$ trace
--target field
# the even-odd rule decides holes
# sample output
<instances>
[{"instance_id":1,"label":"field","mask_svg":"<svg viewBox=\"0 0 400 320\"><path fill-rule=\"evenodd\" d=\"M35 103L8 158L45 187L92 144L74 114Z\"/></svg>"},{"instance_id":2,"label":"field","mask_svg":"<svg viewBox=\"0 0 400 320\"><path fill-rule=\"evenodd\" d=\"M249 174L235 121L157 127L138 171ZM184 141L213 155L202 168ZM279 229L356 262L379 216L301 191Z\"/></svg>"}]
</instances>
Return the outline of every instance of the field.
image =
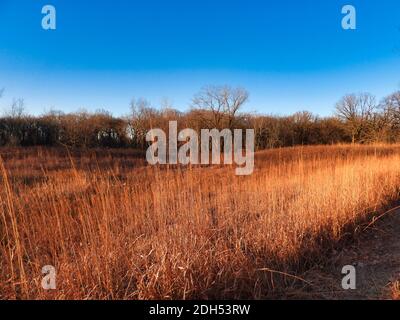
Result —
<instances>
[{"instance_id":1,"label":"field","mask_svg":"<svg viewBox=\"0 0 400 320\"><path fill-rule=\"evenodd\" d=\"M337 145L278 149L256 153L254 175L243 177L235 176L233 166L200 167L148 167L141 153L127 150L70 150L58 148L0 148L0 299L144 299L243 298L256 299L289 297L291 292L307 291L309 285L301 275L316 264L323 264L325 257L353 240L366 224L383 210L392 207L400 197L400 145L353 146ZM54 265L57 271L57 290L44 291L41 286L42 268L46 265Z\"/></svg>"}]
</instances>

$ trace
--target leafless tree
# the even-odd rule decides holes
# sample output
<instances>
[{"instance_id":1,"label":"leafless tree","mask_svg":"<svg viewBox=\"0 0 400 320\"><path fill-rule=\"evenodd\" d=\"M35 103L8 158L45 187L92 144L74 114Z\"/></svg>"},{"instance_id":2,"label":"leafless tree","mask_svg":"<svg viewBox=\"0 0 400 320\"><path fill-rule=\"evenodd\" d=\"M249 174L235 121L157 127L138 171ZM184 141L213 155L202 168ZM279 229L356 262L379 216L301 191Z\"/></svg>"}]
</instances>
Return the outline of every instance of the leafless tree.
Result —
<instances>
[{"instance_id":1,"label":"leafless tree","mask_svg":"<svg viewBox=\"0 0 400 320\"><path fill-rule=\"evenodd\" d=\"M157 122L159 118L159 112L151 106L150 102L142 98L137 99L132 99L131 104L131 111L129 125L130 132L129 134L135 145L142 148L146 145L146 133L151 129L157 127Z\"/></svg>"},{"instance_id":2,"label":"leafless tree","mask_svg":"<svg viewBox=\"0 0 400 320\"><path fill-rule=\"evenodd\" d=\"M13 118L20 118L24 115L25 109L25 103L24 99L20 98L18 99L13 99L13 101L11 105L7 115Z\"/></svg>"},{"instance_id":3,"label":"leafless tree","mask_svg":"<svg viewBox=\"0 0 400 320\"><path fill-rule=\"evenodd\" d=\"M4 88L0 88L0 100L2 98L5 90Z\"/></svg>"},{"instance_id":4,"label":"leafless tree","mask_svg":"<svg viewBox=\"0 0 400 320\"><path fill-rule=\"evenodd\" d=\"M400 129L400 91L398 91L394 93L385 98L381 105L381 109L382 108L385 115L386 115L393 126Z\"/></svg>"},{"instance_id":5,"label":"leafless tree","mask_svg":"<svg viewBox=\"0 0 400 320\"><path fill-rule=\"evenodd\" d=\"M228 86L206 86L193 98L192 107L195 109L211 110L212 114L212 121L211 125L215 128L220 128L226 125L228 128L233 129L235 122L235 116L242 105L248 100L249 94L244 88L232 88Z\"/></svg>"},{"instance_id":6,"label":"leafless tree","mask_svg":"<svg viewBox=\"0 0 400 320\"><path fill-rule=\"evenodd\" d=\"M363 134L367 131L370 124L376 112L377 107L376 100L374 96L368 93L363 93L358 95L352 94L344 96L336 105L336 113L339 118L344 121L347 130L351 136L352 142L353 144L357 140L361 140Z\"/></svg>"}]
</instances>

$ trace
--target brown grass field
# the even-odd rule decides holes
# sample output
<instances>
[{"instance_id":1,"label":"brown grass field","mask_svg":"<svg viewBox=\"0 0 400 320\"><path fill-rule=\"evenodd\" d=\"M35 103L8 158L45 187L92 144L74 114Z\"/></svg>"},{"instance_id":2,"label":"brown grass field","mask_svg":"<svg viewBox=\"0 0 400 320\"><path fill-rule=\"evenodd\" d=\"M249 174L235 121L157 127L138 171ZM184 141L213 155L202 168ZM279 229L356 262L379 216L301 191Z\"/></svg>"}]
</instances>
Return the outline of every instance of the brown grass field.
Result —
<instances>
[{"instance_id":1,"label":"brown grass field","mask_svg":"<svg viewBox=\"0 0 400 320\"><path fill-rule=\"evenodd\" d=\"M52 148L0 148L0 299L151 299L238 298L257 299L286 297L291 290L307 290L307 285L301 278L302 273L315 264L322 263L332 250L346 244L360 231L359 226L367 222L380 211L391 206L399 199L400 183L400 146L355 146L340 145L280 149L256 153L254 175L243 177L235 176L233 167L149 167L139 152L124 150L71 150ZM57 290L46 291L41 288L41 267L52 264L57 269Z\"/></svg>"}]
</instances>

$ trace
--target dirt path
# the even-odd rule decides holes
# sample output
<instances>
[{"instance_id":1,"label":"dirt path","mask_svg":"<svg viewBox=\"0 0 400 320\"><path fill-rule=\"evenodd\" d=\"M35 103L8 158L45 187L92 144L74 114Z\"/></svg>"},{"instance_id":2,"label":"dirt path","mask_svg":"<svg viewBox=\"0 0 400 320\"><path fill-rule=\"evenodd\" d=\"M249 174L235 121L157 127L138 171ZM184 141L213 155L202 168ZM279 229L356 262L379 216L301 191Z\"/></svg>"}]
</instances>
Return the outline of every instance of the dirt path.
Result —
<instances>
[{"instance_id":1,"label":"dirt path","mask_svg":"<svg viewBox=\"0 0 400 320\"><path fill-rule=\"evenodd\" d=\"M306 297L312 299L391 299L391 284L393 281L400 280L400 209L397 209L384 216L369 227L357 238L356 242L339 252L335 252L329 262L325 266L313 269L303 276L305 280L312 284L311 290L306 293ZM352 265L356 267L356 290L343 290L341 286L342 278L345 276L341 274L342 267L346 265Z\"/></svg>"}]
</instances>

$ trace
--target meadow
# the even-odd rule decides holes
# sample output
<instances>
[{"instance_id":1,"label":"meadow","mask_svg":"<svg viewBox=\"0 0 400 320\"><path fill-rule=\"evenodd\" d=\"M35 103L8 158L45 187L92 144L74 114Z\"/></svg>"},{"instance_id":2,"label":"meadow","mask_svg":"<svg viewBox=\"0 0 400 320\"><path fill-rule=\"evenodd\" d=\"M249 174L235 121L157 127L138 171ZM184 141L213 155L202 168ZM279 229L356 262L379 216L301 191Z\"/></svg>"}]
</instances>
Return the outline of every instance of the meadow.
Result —
<instances>
[{"instance_id":1,"label":"meadow","mask_svg":"<svg viewBox=\"0 0 400 320\"><path fill-rule=\"evenodd\" d=\"M302 280L302 274L315 265L323 263L332 250L343 247L361 232L361 226L367 223L382 210L392 207L400 197L400 145L336 145L286 148L257 152L255 159L255 170L251 176L236 176L234 166L148 166L141 152L124 149L69 150L64 148L0 148L0 299L211 299L240 298L257 299L290 297L290 291L307 291L310 284ZM42 268L46 265L54 265L57 271L57 289L46 291L41 288Z\"/></svg>"}]
</instances>

